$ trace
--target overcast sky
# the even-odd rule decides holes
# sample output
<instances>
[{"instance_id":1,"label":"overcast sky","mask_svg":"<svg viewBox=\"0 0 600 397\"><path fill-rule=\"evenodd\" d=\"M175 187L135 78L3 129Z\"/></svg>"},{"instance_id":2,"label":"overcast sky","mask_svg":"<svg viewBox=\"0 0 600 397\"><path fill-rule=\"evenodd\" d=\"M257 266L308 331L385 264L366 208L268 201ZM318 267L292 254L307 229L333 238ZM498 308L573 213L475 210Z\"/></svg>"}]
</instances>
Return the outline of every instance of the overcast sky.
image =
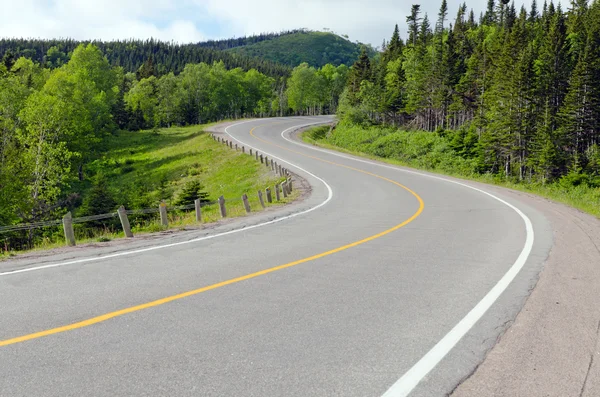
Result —
<instances>
[{"instance_id":1,"label":"overcast sky","mask_svg":"<svg viewBox=\"0 0 600 397\"><path fill-rule=\"evenodd\" d=\"M0 0L0 12L5 16L0 26L0 37L100 39L157 38L162 40L186 43L212 39L236 37L264 32L271 32L299 28L318 30L328 28L339 34L348 34L351 40L365 42L378 47L384 38L389 40L395 23L400 24L402 37L406 37L406 17L413 3L421 4L422 10L428 12L431 20L435 20L441 0L306 0ZM468 0L467 5L474 8L477 17L487 2L483 0ZM464 0L449 0L449 18L453 20L459 4ZM523 2L529 4L529 0L516 0L519 5Z\"/></svg>"}]
</instances>

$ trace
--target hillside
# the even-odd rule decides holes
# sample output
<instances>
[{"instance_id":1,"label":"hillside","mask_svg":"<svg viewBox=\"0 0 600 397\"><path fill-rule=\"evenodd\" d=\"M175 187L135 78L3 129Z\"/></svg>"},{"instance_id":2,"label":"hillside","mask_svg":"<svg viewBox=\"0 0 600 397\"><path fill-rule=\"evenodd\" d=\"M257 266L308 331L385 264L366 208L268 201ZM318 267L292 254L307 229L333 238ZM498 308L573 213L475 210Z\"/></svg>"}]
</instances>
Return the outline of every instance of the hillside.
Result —
<instances>
[{"instance_id":1,"label":"hillside","mask_svg":"<svg viewBox=\"0 0 600 397\"><path fill-rule=\"evenodd\" d=\"M319 67L329 63L337 66L341 64L352 65L360 54L362 46L332 33L324 32L300 31L293 31L287 34L275 35L269 38L249 44L227 49L226 52L270 61L291 66L296 66L304 62L312 66Z\"/></svg>"}]
</instances>

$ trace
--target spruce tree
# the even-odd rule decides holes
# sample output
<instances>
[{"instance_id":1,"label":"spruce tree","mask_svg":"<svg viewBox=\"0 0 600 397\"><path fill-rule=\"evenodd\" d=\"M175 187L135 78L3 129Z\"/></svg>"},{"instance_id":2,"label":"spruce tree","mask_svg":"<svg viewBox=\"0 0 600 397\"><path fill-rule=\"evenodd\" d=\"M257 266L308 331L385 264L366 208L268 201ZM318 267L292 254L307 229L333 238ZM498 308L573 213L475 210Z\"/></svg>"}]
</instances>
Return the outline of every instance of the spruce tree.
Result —
<instances>
[{"instance_id":1,"label":"spruce tree","mask_svg":"<svg viewBox=\"0 0 600 397\"><path fill-rule=\"evenodd\" d=\"M490 25L495 24L497 20L496 16L495 1L493 0L488 0L487 7L486 11L482 20L483 24Z\"/></svg>"},{"instance_id":2,"label":"spruce tree","mask_svg":"<svg viewBox=\"0 0 600 397\"><path fill-rule=\"evenodd\" d=\"M408 42L414 47L416 46L418 37L419 35L420 23L422 19L419 17L420 13L420 5L416 4L417 5L412 5L411 11L411 15L406 18L408 26L409 32Z\"/></svg>"}]
</instances>

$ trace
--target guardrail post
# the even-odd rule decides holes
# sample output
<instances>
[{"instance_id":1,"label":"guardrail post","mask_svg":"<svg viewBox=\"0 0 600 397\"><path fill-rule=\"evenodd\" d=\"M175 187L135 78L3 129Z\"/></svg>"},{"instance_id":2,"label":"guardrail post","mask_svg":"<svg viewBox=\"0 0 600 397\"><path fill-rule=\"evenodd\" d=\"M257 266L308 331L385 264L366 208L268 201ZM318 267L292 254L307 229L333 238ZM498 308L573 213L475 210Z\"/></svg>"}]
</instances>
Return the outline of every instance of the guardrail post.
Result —
<instances>
[{"instance_id":1,"label":"guardrail post","mask_svg":"<svg viewBox=\"0 0 600 397\"><path fill-rule=\"evenodd\" d=\"M287 189L286 182L284 182L281 184L282 186L283 197L286 198L288 197L288 193Z\"/></svg>"},{"instance_id":2,"label":"guardrail post","mask_svg":"<svg viewBox=\"0 0 600 397\"><path fill-rule=\"evenodd\" d=\"M238 145L236 142L235 147L236 151L240 150L238 149Z\"/></svg>"},{"instance_id":3,"label":"guardrail post","mask_svg":"<svg viewBox=\"0 0 600 397\"><path fill-rule=\"evenodd\" d=\"M258 157L259 154L257 150L255 153L255 158L257 162L259 158Z\"/></svg>"},{"instance_id":4,"label":"guardrail post","mask_svg":"<svg viewBox=\"0 0 600 397\"><path fill-rule=\"evenodd\" d=\"M269 162L268 157L265 156L265 164L268 169L269 166Z\"/></svg>"},{"instance_id":5,"label":"guardrail post","mask_svg":"<svg viewBox=\"0 0 600 397\"><path fill-rule=\"evenodd\" d=\"M273 202L271 189L270 188L266 188L266 193L267 201L268 203L272 203Z\"/></svg>"},{"instance_id":6,"label":"guardrail post","mask_svg":"<svg viewBox=\"0 0 600 397\"><path fill-rule=\"evenodd\" d=\"M253 152L251 147L249 150L249 155L252 156Z\"/></svg>"},{"instance_id":7,"label":"guardrail post","mask_svg":"<svg viewBox=\"0 0 600 397\"><path fill-rule=\"evenodd\" d=\"M289 192L292 193L293 189L292 179L290 178L288 181Z\"/></svg>"},{"instance_id":8,"label":"guardrail post","mask_svg":"<svg viewBox=\"0 0 600 397\"><path fill-rule=\"evenodd\" d=\"M263 194L261 190L259 190L258 193L259 201L263 209L266 208L264 201Z\"/></svg>"},{"instance_id":9,"label":"guardrail post","mask_svg":"<svg viewBox=\"0 0 600 397\"><path fill-rule=\"evenodd\" d=\"M250 204L249 203L247 194L245 194L242 196L242 200L247 214L251 212Z\"/></svg>"},{"instance_id":10,"label":"guardrail post","mask_svg":"<svg viewBox=\"0 0 600 397\"><path fill-rule=\"evenodd\" d=\"M63 226L66 242L68 246L75 246L76 242L74 232L71 212L68 212L63 218Z\"/></svg>"},{"instance_id":11,"label":"guardrail post","mask_svg":"<svg viewBox=\"0 0 600 397\"><path fill-rule=\"evenodd\" d=\"M245 153L245 146L242 146L242 153L246 154Z\"/></svg>"},{"instance_id":12,"label":"guardrail post","mask_svg":"<svg viewBox=\"0 0 600 397\"><path fill-rule=\"evenodd\" d=\"M280 193L279 185L277 184L275 185L276 201L280 201L281 200Z\"/></svg>"},{"instance_id":13,"label":"guardrail post","mask_svg":"<svg viewBox=\"0 0 600 397\"><path fill-rule=\"evenodd\" d=\"M122 205L118 210L118 214L121 222L124 233L127 238L133 238L133 234L131 230L130 224L128 219L126 209Z\"/></svg>"},{"instance_id":14,"label":"guardrail post","mask_svg":"<svg viewBox=\"0 0 600 397\"><path fill-rule=\"evenodd\" d=\"M278 167L278 175L283 176L282 168L280 164Z\"/></svg>"},{"instance_id":15,"label":"guardrail post","mask_svg":"<svg viewBox=\"0 0 600 397\"><path fill-rule=\"evenodd\" d=\"M196 199L194 203L195 205L195 210L196 220L197 222L201 222L202 221L201 216L201 203L200 199Z\"/></svg>"},{"instance_id":16,"label":"guardrail post","mask_svg":"<svg viewBox=\"0 0 600 397\"><path fill-rule=\"evenodd\" d=\"M231 149L233 149L233 144L231 140L229 143L230 150Z\"/></svg>"},{"instance_id":17,"label":"guardrail post","mask_svg":"<svg viewBox=\"0 0 600 397\"><path fill-rule=\"evenodd\" d=\"M274 169L274 162L272 158L270 161L270 165L272 172Z\"/></svg>"},{"instance_id":18,"label":"guardrail post","mask_svg":"<svg viewBox=\"0 0 600 397\"><path fill-rule=\"evenodd\" d=\"M264 159L262 153L260 156L260 160L261 164L264 164Z\"/></svg>"},{"instance_id":19,"label":"guardrail post","mask_svg":"<svg viewBox=\"0 0 600 397\"><path fill-rule=\"evenodd\" d=\"M222 218L224 218L228 215L227 214L225 203L225 200L223 196L220 196L218 200L220 209L220 211Z\"/></svg>"},{"instance_id":20,"label":"guardrail post","mask_svg":"<svg viewBox=\"0 0 600 397\"><path fill-rule=\"evenodd\" d=\"M159 208L161 224L163 226L168 227L167 205L164 201L163 201L160 204Z\"/></svg>"}]
</instances>

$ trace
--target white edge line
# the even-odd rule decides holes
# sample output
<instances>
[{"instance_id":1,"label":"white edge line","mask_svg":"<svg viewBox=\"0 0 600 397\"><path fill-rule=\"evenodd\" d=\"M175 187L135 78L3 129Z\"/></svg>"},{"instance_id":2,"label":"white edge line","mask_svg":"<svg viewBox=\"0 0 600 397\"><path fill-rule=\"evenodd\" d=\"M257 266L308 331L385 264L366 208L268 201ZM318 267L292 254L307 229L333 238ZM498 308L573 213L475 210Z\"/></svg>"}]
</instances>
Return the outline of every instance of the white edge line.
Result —
<instances>
[{"instance_id":1,"label":"white edge line","mask_svg":"<svg viewBox=\"0 0 600 397\"><path fill-rule=\"evenodd\" d=\"M186 241L162 245L129 251L121 252L97 257L81 259L28 268L5 272L0 273L0 277L35 271L97 261L109 259L117 257L126 256L193 243L220 237L269 225L280 222L315 211L330 202L333 196L332 188L322 179L308 171L296 165L267 153L263 152L271 157L275 158L312 176L324 184L328 191L328 196L326 200L319 204L304 211L292 214L266 222L213 235L198 238ZM225 129L227 135L231 136L228 131L229 128L251 122L255 122L260 120L248 120L231 125ZM286 131L304 127L324 123L312 123L304 125L293 126Z\"/></svg>"},{"instance_id":2,"label":"white edge line","mask_svg":"<svg viewBox=\"0 0 600 397\"><path fill-rule=\"evenodd\" d=\"M382 397L407 397L414 389L444 358L473 327L484 315L508 287L523 268L532 250L534 242L534 232L531 220L518 208L504 200L488 192L460 182L449 179L366 160L345 155L298 142L285 137L286 130L280 135L286 140L291 143L336 156L403 172L427 177L444 181L462 186L484 194L504 204L516 212L524 220L526 232L526 240L523 249L515 262L507 272L500 280L468 314L407 372L384 393Z\"/></svg>"}]
</instances>

